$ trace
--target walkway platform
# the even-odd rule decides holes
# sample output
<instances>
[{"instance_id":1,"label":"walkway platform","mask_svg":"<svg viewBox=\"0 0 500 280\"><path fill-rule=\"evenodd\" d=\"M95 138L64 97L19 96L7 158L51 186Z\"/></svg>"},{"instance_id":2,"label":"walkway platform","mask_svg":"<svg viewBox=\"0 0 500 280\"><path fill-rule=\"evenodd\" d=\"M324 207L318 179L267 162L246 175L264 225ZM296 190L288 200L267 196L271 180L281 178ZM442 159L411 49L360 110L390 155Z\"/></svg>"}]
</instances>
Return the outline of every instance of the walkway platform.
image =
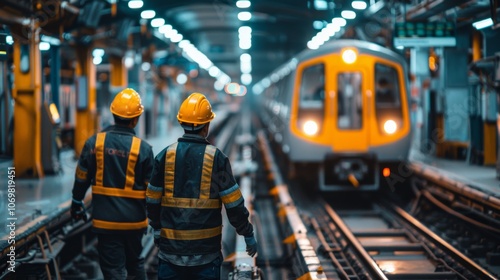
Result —
<instances>
[{"instance_id":1,"label":"walkway platform","mask_svg":"<svg viewBox=\"0 0 500 280\"><path fill-rule=\"evenodd\" d=\"M410 162L414 171L425 176L438 176L444 180L456 185L462 184L474 189L482 192L486 195L493 196L500 199L500 180L497 180L495 167L489 166L485 166L471 165L465 161L443 159L423 154L419 150L413 149L410 154Z\"/></svg>"}]
</instances>

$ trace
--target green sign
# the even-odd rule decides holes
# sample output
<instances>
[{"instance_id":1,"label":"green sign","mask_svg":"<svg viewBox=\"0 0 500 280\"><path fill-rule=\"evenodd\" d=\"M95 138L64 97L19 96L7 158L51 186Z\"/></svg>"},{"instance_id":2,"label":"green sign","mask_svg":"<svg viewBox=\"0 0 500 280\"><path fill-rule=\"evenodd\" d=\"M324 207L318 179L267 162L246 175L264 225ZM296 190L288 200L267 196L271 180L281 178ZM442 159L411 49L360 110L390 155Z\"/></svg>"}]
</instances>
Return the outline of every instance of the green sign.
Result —
<instances>
[{"instance_id":1,"label":"green sign","mask_svg":"<svg viewBox=\"0 0 500 280\"><path fill-rule=\"evenodd\" d=\"M420 46L424 47L429 46L456 46L455 29L455 24L452 22L399 22L395 24L394 31L394 46L413 47Z\"/></svg>"}]
</instances>

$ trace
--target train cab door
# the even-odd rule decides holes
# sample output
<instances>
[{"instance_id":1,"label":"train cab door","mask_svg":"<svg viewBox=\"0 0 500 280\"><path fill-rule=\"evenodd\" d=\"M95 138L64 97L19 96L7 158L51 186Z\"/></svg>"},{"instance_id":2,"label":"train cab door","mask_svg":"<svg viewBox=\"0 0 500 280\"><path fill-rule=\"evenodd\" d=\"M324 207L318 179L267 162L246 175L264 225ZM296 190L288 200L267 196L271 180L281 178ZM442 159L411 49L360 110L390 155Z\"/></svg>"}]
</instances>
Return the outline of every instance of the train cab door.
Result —
<instances>
[{"instance_id":1,"label":"train cab door","mask_svg":"<svg viewBox=\"0 0 500 280\"><path fill-rule=\"evenodd\" d=\"M346 55L344 51L342 56L332 56L332 62L329 68L328 74L330 82L329 89L329 118L333 123L329 125L332 130L332 147L338 153L343 153L362 154L367 152L370 144L370 132L369 117L372 106L371 93L369 89L369 82L370 76L367 62L362 61L364 57L358 57L354 51L349 49L353 53ZM354 59L356 63L347 63Z\"/></svg>"}]
</instances>

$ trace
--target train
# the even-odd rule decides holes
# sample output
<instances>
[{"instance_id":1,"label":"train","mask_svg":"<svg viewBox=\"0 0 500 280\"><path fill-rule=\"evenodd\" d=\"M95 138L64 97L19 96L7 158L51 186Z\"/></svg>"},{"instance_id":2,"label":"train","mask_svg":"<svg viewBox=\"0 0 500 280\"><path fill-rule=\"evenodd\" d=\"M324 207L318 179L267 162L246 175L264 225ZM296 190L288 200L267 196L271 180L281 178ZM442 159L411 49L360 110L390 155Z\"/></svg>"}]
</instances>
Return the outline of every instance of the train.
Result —
<instances>
[{"instance_id":1,"label":"train","mask_svg":"<svg viewBox=\"0 0 500 280\"><path fill-rule=\"evenodd\" d=\"M254 93L259 94L259 101L264 109L260 115L271 139L286 156L288 173L291 178L306 179L313 179L319 191L327 192L336 191L378 191L382 185L394 185L394 176L401 172L401 164L406 162L410 151L412 130L410 116L407 63L401 55L389 49L376 44L364 41L339 39L325 44L316 49L307 49L292 58L254 86Z\"/></svg>"}]
</instances>

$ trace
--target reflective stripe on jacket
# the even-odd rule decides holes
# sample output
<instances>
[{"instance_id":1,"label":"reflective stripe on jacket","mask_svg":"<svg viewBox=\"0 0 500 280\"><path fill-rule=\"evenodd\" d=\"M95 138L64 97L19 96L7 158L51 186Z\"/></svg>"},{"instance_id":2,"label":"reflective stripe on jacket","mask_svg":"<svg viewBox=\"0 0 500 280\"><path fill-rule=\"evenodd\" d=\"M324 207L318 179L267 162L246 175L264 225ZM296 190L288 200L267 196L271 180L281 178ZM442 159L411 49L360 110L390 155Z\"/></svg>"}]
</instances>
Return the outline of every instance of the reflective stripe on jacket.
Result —
<instances>
[{"instance_id":1,"label":"reflective stripe on jacket","mask_svg":"<svg viewBox=\"0 0 500 280\"><path fill-rule=\"evenodd\" d=\"M153 165L153 156L151 146L134 135L133 129L122 127L113 126L88 139L82 151L77 169L73 197L77 199L83 198L88 186L92 185L93 210L92 211L94 231L101 232L136 230L143 230L147 227L146 208L145 201L146 191Z\"/></svg>"},{"instance_id":2,"label":"reflective stripe on jacket","mask_svg":"<svg viewBox=\"0 0 500 280\"><path fill-rule=\"evenodd\" d=\"M169 146L157 155L153 174L147 193L148 214L153 228L161 230L160 250L167 254L190 255L207 254L221 251L221 240L222 224L221 207L224 202L231 223L237 230L238 234L249 235L254 231L248 220L248 212L244 205L240 189L233 176L228 159L222 152L202 138L191 135L184 135L178 142Z\"/></svg>"}]
</instances>

